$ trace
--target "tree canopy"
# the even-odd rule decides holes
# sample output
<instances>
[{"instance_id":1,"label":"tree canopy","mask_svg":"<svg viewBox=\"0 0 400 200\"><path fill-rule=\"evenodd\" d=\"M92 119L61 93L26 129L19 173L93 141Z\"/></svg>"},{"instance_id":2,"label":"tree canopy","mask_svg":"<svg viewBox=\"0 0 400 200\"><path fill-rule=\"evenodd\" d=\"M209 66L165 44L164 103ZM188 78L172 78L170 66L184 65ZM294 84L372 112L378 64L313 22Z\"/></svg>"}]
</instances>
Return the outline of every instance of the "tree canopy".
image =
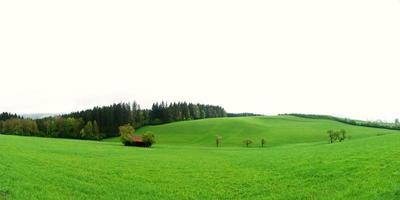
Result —
<instances>
[{"instance_id":1,"label":"tree canopy","mask_svg":"<svg viewBox=\"0 0 400 200\"><path fill-rule=\"evenodd\" d=\"M220 117L227 117L226 111L220 106L197 104L182 102L170 103L162 102L153 104L151 109L141 109L139 104L134 103L119 103L70 113L59 116L33 120L29 119L24 119L15 114L5 113L0 113L0 133L5 134L13 134L51 137L72 138L98 140L104 138L119 136L119 127L123 125L130 124L136 129L146 125L163 124L178 121Z\"/></svg>"}]
</instances>

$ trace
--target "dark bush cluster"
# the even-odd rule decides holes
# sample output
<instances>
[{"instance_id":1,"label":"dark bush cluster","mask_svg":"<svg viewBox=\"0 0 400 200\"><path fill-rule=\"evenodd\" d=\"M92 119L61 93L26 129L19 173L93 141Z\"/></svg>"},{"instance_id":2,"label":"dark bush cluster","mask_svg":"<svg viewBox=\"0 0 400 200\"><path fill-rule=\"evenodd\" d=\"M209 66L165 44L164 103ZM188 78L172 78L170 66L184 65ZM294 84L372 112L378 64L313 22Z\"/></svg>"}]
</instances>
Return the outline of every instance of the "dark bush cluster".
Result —
<instances>
[{"instance_id":1,"label":"dark bush cluster","mask_svg":"<svg viewBox=\"0 0 400 200\"><path fill-rule=\"evenodd\" d=\"M143 133L142 136L142 140L145 148L146 147L150 147L154 144L156 143L154 134L153 133L148 131L148 132Z\"/></svg>"},{"instance_id":2,"label":"dark bush cluster","mask_svg":"<svg viewBox=\"0 0 400 200\"><path fill-rule=\"evenodd\" d=\"M337 142L335 141L341 142L345 140L346 138L347 140L346 131L342 129L340 130L329 130L327 131L329 139L329 142L332 143Z\"/></svg>"},{"instance_id":3,"label":"dark bush cluster","mask_svg":"<svg viewBox=\"0 0 400 200\"><path fill-rule=\"evenodd\" d=\"M140 135L134 135L135 130L134 127L128 124L119 127L120 137L122 143L126 146L133 146L146 147L150 147L156 142L154 134L151 132L146 132L139 136Z\"/></svg>"}]
</instances>

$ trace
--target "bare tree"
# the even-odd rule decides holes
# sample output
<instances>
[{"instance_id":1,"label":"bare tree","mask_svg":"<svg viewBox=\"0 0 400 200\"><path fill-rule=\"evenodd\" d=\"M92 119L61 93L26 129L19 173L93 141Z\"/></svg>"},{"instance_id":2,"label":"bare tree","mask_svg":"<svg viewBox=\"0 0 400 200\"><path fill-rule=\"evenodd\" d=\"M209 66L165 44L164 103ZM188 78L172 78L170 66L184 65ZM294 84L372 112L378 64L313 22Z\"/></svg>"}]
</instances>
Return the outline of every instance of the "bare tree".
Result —
<instances>
[{"instance_id":1,"label":"bare tree","mask_svg":"<svg viewBox=\"0 0 400 200\"><path fill-rule=\"evenodd\" d=\"M216 147L219 147L220 145L222 140L222 136L216 135L216 140L215 138L216 143Z\"/></svg>"},{"instance_id":2,"label":"bare tree","mask_svg":"<svg viewBox=\"0 0 400 200\"><path fill-rule=\"evenodd\" d=\"M249 139L247 139L243 141L245 143L246 147L249 147L250 144L252 144L252 141Z\"/></svg>"},{"instance_id":3,"label":"bare tree","mask_svg":"<svg viewBox=\"0 0 400 200\"><path fill-rule=\"evenodd\" d=\"M261 147L264 147L265 143L266 145L266 140L265 139L261 139Z\"/></svg>"}]
</instances>

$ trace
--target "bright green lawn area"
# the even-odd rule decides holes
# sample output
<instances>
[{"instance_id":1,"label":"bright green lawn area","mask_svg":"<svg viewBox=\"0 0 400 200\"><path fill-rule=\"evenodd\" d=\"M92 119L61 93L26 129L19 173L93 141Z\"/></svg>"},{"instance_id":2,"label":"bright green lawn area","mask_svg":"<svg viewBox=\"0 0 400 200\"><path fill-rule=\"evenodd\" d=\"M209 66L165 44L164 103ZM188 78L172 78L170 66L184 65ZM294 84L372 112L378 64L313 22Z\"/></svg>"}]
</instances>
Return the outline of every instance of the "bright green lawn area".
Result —
<instances>
[{"instance_id":1,"label":"bright green lawn area","mask_svg":"<svg viewBox=\"0 0 400 200\"><path fill-rule=\"evenodd\" d=\"M310 143L298 145L294 144L262 149L237 147L233 148L181 147L159 145L149 149L125 147L117 143L98 142L0 135L0 191L7 194L8 199L400 199L400 134L391 134L377 137L372 137L333 144Z\"/></svg>"},{"instance_id":2,"label":"bright green lawn area","mask_svg":"<svg viewBox=\"0 0 400 200\"><path fill-rule=\"evenodd\" d=\"M243 140L250 139L258 146L262 138L267 139L267 146L273 146L285 144L319 142L328 142L328 136L326 132L330 129L345 129L348 135L355 139L399 132L391 130L354 126L330 120L324 120L310 119L288 116L276 116L268 117L263 116L259 117L218 118L190 121L177 122L168 124L153 126L147 126L138 130L138 134L142 133L146 131L151 131L155 134L157 142L161 144L185 146L198 146L211 147L215 146L215 135L222 135L222 146L227 147L240 147L244 146ZM103 141L121 142L119 138L111 138Z\"/></svg>"},{"instance_id":3,"label":"bright green lawn area","mask_svg":"<svg viewBox=\"0 0 400 200\"><path fill-rule=\"evenodd\" d=\"M246 118L215 119L181 122L158 126L145 127L137 132L152 130L156 135L159 143L151 148L124 147L116 138L103 142L0 135L0 198L15 199L200 199L360 199L400 199L400 135L398 131L351 126L328 120L316 120L291 117L244 117ZM345 128L354 139L334 144L327 144L326 130ZM255 145L251 148L245 148L242 143L243 139L248 138L255 140L265 136L270 146L261 149ZM213 148L215 133L223 136L223 148Z\"/></svg>"}]
</instances>

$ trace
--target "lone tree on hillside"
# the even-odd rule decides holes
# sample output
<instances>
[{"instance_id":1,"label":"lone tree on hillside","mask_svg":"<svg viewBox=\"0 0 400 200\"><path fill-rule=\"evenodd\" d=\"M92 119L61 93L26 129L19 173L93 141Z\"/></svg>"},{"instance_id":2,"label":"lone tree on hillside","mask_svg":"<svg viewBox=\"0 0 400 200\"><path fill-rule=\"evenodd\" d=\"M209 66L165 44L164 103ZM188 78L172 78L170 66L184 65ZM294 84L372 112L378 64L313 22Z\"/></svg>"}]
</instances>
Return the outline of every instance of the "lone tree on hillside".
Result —
<instances>
[{"instance_id":1,"label":"lone tree on hillside","mask_svg":"<svg viewBox=\"0 0 400 200\"><path fill-rule=\"evenodd\" d=\"M330 141L330 143L333 143L335 141L335 137L334 132L333 130L328 130L327 133L329 137Z\"/></svg>"},{"instance_id":2,"label":"lone tree on hillside","mask_svg":"<svg viewBox=\"0 0 400 200\"><path fill-rule=\"evenodd\" d=\"M264 147L265 143L266 145L266 140L265 139L261 139L261 147Z\"/></svg>"},{"instance_id":3,"label":"lone tree on hillside","mask_svg":"<svg viewBox=\"0 0 400 200\"><path fill-rule=\"evenodd\" d=\"M245 143L246 147L249 147L250 144L252 144L252 141L249 139L247 139L243 141Z\"/></svg>"},{"instance_id":4,"label":"lone tree on hillside","mask_svg":"<svg viewBox=\"0 0 400 200\"><path fill-rule=\"evenodd\" d=\"M222 137L218 135L216 135L216 141L215 139L216 143L216 147L219 147L221 143Z\"/></svg>"},{"instance_id":5,"label":"lone tree on hillside","mask_svg":"<svg viewBox=\"0 0 400 200\"><path fill-rule=\"evenodd\" d=\"M131 125L127 124L128 125L120 126L119 129L120 137L121 141L124 145L128 145L132 143L133 141L132 136L135 131L135 130Z\"/></svg>"},{"instance_id":6,"label":"lone tree on hillside","mask_svg":"<svg viewBox=\"0 0 400 200\"><path fill-rule=\"evenodd\" d=\"M336 141L342 142L343 141L347 138L350 138L346 136L346 131L343 129L342 129L338 131L330 130L327 131L327 132L330 142L330 143L334 143Z\"/></svg>"},{"instance_id":7,"label":"lone tree on hillside","mask_svg":"<svg viewBox=\"0 0 400 200\"><path fill-rule=\"evenodd\" d=\"M146 133L142 134L142 140L144 144L145 147L151 147L156 141L155 142L155 137L153 133L148 131L149 132L144 132Z\"/></svg>"},{"instance_id":8,"label":"lone tree on hillside","mask_svg":"<svg viewBox=\"0 0 400 200\"><path fill-rule=\"evenodd\" d=\"M339 138L338 138L340 142L341 142L346 139L346 131L343 129L342 128L339 132Z\"/></svg>"}]
</instances>

